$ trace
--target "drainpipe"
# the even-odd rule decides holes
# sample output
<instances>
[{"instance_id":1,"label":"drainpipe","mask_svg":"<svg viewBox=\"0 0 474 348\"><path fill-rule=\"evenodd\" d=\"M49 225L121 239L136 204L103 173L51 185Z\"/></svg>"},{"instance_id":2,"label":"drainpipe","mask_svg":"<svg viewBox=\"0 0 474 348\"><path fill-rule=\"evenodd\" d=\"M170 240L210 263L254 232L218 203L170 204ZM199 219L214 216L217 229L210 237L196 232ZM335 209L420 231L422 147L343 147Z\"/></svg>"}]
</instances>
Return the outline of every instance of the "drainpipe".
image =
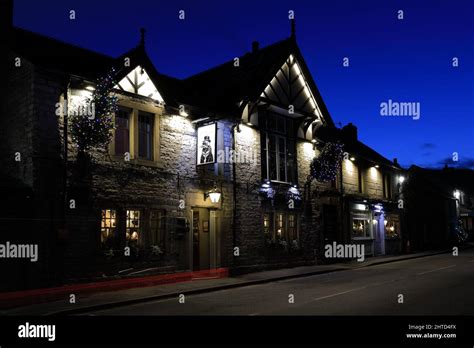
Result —
<instances>
[{"instance_id":1,"label":"drainpipe","mask_svg":"<svg viewBox=\"0 0 474 348\"><path fill-rule=\"evenodd\" d=\"M63 206L64 228L65 226L66 219L67 201L67 179L68 157L68 114L69 110L68 97L68 92L70 85L70 76L68 76L66 82L63 94L64 96L64 102L63 106L66 105L65 111L63 109L64 117L63 127L64 155L63 181Z\"/></svg>"},{"instance_id":2,"label":"drainpipe","mask_svg":"<svg viewBox=\"0 0 474 348\"><path fill-rule=\"evenodd\" d=\"M237 207L236 190L237 192L236 185L236 165L235 161L232 161L232 169L233 197L233 205L232 238L233 244L232 251L235 246L236 242L236 219ZM238 127L239 123L235 123L232 127L232 150L234 154L235 152L235 148L236 142L235 138L236 128Z\"/></svg>"},{"instance_id":3,"label":"drainpipe","mask_svg":"<svg viewBox=\"0 0 474 348\"><path fill-rule=\"evenodd\" d=\"M342 242L345 243L346 239L344 227L345 216L344 201L344 194L343 179L343 175L342 164L343 159L341 159L340 168L340 184L341 196L340 201L341 221L341 226Z\"/></svg>"}]
</instances>

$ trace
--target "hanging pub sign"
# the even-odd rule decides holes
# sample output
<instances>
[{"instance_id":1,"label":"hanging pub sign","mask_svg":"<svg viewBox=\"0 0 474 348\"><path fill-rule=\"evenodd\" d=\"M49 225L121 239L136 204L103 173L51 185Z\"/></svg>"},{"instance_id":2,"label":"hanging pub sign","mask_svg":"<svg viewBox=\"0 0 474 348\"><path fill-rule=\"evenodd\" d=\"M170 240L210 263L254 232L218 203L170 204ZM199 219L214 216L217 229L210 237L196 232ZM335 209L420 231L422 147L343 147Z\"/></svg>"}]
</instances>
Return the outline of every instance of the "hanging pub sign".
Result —
<instances>
[{"instance_id":1,"label":"hanging pub sign","mask_svg":"<svg viewBox=\"0 0 474 348\"><path fill-rule=\"evenodd\" d=\"M216 162L216 136L217 130L216 123L210 124L198 127L197 132L197 157L196 161L197 165L211 164Z\"/></svg>"}]
</instances>

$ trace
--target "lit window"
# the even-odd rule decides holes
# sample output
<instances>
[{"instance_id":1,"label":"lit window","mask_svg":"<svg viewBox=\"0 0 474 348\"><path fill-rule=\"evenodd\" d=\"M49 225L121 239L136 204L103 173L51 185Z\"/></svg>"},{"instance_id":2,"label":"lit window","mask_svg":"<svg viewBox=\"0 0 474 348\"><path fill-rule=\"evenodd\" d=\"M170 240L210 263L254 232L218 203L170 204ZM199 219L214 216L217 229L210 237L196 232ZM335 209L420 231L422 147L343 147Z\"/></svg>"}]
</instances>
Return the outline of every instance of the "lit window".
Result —
<instances>
[{"instance_id":1,"label":"lit window","mask_svg":"<svg viewBox=\"0 0 474 348\"><path fill-rule=\"evenodd\" d=\"M140 219L140 211L138 210L127 210L126 213L126 238L127 244L131 244L136 245L138 242L140 234L140 226L141 228Z\"/></svg>"},{"instance_id":2,"label":"lit window","mask_svg":"<svg viewBox=\"0 0 474 348\"><path fill-rule=\"evenodd\" d=\"M282 116L272 113L268 113L263 116L259 122L263 131L261 132L262 168L262 175L264 179L293 183L296 182L295 168L296 158L295 142L293 136L293 121Z\"/></svg>"},{"instance_id":3,"label":"lit window","mask_svg":"<svg viewBox=\"0 0 474 348\"><path fill-rule=\"evenodd\" d=\"M372 236L371 230L372 220L368 214L362 213L352 213L352 218L351 216L352 224L352 237L355 238L371 238Z\"/></svg>"},{"instance_id":4,"label":"lit window","mask_svg":"<svg viewBox=\"0 0 474 348\"><path fill-rule=\"evenodd\" d=\"M399 220L397 216L388 216L387 218L387 222L385 228L385 234L386 238L390 239L391 238L396 238L400 237L400 224Z\"/></svg>"},{"instance_id":5,"label":"lit window","mask_svg":"<svg viewBox=\"0 0 474 348\"><path fill-rule=\"evenodd\" d=\"M264 227L263 225L265 235L268 237L272 237L269 235L271 235L273 228L273 213L266 213L268 214L264 214Z\"/></svg>"},{"instance_id":6,"label":"lit window","mask_svg":"<svg viewBox=\"0 0 474 348\"><path fill-rule=\"evenodd\" d=\"M288 234L288 240L290 241L297 240L298 238L297 233L296 218L295 214L289 214L288 217L288 222L287 226Z\"/></svg>"},{"instance_id":7,"label":"lit window","mask_svg":"<svg viewBox=\"0 0 474 348\"><path fill-rule=\"evenodd\" d=\"M298 234L298 228L297 223L298 219L298 215L294 214L289 214L282 212L276 213L265 213L263 217L263 227L264 233L267 239L278 240L284 240L288 242L297 241L299 237Z\"/></svg>"},{"instance_id":8,"label":"lit window","mask_svg":"<svg viewBox=\"0 0 474 348\"><path fill-rule=\"evenodd\" d=\"M103 248L108 249L113 248L115 239L116 223L116 211L114 210L106 209L102 210L101 221L101 244Z\"/></svg>"}]
</instances>

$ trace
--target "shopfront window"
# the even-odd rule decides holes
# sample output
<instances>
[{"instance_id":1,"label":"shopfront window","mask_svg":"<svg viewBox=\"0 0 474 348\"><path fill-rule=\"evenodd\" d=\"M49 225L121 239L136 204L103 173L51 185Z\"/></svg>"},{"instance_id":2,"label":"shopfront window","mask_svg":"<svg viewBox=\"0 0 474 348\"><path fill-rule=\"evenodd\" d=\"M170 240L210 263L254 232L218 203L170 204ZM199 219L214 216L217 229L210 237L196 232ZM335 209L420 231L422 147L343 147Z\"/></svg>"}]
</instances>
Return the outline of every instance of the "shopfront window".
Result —
<instances>
[{"instance_id":1,"label":"shopfront window","mask_svg":"<svg viewBox=\"0 0 474 348\"><path fill-rule=\"evenodd\" d=\"M126 239L127 245L131 245L136 246L138 243L140 235L140 229L141 225L140 220L140 211L138 210L127 210L126 213Z\"/></svg>"},{"instance_id":2,"label":"shopfront window","mask_svg":"<svg viewBox=\"0 0 474 348\"><path fill-rule=\"evenodd\" d=\"M371 228L371 220L369 215L365 214L353 213L351 218L352 222L352 237L355 238L370 238L372 237Z\"/></svg>"},{"instance_id":3,"label":"shopfront window","mask_svg":"<svg viewBox=\"0 0 474 348\"><path fill-rule=\"evenodd\" d=\"M385 235L387 239L394 238L399 238L400 236L400 224L399 220L397 216L387 216L385 228Z\"/></svg>"},{"instance_id":4,"label":"shopfront window","mask_svg":"<svg viewBox=\"0 0 474 348\"><path fill-rule=\"evenodd\" d=\"M263 219L263 227L266 238L272 240L279 240L283 241L291 242L299 239L298 232L298 215L293 213L291 214L284 212L277 212L275 213L265 213Z\"/></svg>"},{"instance_id":5,"label":"shopfront window","mask_svg":"<svg viewBox=\"0 0 474 348\"><path fill-rule=\"evenodd\" d=\"M115 240L116 226L116 211L109 209L105 209L100 213L102 213L101 218L101 244L102 248L106 249L110 249L114 247Z\"/></svg>"}]
</instances>

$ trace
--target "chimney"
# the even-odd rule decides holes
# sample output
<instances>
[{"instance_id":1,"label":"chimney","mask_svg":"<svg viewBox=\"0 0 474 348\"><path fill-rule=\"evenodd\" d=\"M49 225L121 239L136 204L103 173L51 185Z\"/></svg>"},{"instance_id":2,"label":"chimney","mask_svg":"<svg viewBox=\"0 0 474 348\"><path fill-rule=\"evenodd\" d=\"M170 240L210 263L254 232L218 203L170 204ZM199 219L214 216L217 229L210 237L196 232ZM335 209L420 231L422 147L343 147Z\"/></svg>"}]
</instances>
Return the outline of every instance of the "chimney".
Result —
<instances>
[{"instance_id":1,"label":"chimney","mask_svg":"<svg viewBox=\"0 0 474 348\"><path fill-rule=\"evenodd\" d=\"M257 41L253 41L252 44L252 53L256 53L259 49L259 42Z\"/></svg>"},{"instance_id":2,"label":"chimney","mask_svg":"<svg viewBox=\"0 0 474 348\"><path fill-rule=\"evenodd\" d=\"M348 123L347 125L342 128L343 135L346 141L352 142L356 142L358 138L357 135L357 127L352 124L353 123Z\"/></svg>"},{"instance_id":3,"label":"chimney","mask_svg":"<svg viewBox=\"0 0 474 348\"><path fill-rule=\"evenodd\" d=\"M393 158L393 162L397 167L398 165L398 159L397 158Z\"/></svg>"}]
</instances>

